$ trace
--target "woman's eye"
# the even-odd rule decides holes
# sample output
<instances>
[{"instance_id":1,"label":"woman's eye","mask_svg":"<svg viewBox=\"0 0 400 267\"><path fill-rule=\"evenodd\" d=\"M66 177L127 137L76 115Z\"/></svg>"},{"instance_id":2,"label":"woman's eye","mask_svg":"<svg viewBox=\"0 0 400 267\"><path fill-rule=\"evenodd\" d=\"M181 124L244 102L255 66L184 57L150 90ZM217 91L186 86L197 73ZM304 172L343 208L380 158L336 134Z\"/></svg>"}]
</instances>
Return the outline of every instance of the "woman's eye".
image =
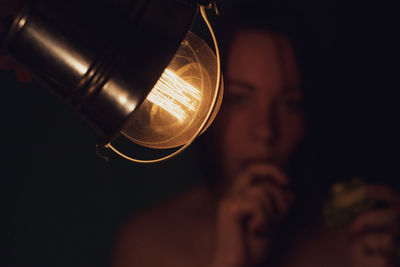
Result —
<instances>
[{"instance_id":1,"label":"woman's eye","mask_svg":"<svg viewBox=\"0 0 400 267\"><path fill-rule=\"evenodd\" d=\"M253 97L255 90L254 86L252 84L245 81L228 79L226 85L227 83L226 89L227 87L226 93L224 97L224 101L229 105L232 107L242 108L243 107L249 106L249 104L253 101L254 101Z\"/></svg>"},{"instance_id":2,"label":"woman's eye","mask_svg":"<svg viewBox=\"0 0 400 267\"><path fill-rule=\"evenodd\" d=\"M288 98L284 99L284 105L291 110L296 111L302 111L303 109L303 103L302 99L296 98Z\"/></svg>"},{"instance_id":3,"label":"woman's eye","mask_svg":"<svg viewBox=\"0 0 400 267\"><path fill-rule=\"evenodd\" d=\"M225 95L225 100L229 105L236 106L241 106L249 102L249 96L245 94L239 93L229 93Z\"/></svg>"},{"instance_id":4,"label":"woman's eye","mask_svg":"<svg viewBox=\"0 0 400 267\"><path fill-rule=\"evenodd\" d=\"M293 111L302 111L303 109L303 98L301 94L296 91L282 95L281 101L286 108Z\"/></svg>"}]
</instances>

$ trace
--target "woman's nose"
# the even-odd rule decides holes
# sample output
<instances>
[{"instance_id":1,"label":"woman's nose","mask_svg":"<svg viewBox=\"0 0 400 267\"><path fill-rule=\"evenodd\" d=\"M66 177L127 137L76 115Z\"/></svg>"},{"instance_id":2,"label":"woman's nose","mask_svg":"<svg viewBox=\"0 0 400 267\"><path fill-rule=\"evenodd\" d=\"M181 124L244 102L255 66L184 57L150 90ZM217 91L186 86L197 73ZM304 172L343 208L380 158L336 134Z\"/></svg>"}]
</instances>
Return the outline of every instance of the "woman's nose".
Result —
<instances>
[{"instance_id":1,"label":"woman's nose","mask_svg":"<svg viewBox=\"0 0 400 267\"><path fill-rule=\"evenodd\" d=\"M251 131L252 131L253 138L263 142L271 142L277 137L278 133L278 126L277 113L273 103L267 103L259 103L254 106Z\"/></svg>"}]
</instances>

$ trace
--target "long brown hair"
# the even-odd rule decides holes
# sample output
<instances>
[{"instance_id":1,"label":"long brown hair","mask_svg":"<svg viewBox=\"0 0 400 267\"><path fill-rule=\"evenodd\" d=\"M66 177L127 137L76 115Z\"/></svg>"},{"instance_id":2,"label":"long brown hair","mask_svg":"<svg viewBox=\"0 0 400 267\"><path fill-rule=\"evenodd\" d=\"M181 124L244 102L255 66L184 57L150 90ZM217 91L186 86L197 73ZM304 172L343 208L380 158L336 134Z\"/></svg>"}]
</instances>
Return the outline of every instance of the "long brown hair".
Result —
<instances>
[{"instance_id":1,"label":"long brown hair","mask_svg":"<svg viewBox=\"0 0 400 267\"><path fill-rule=\"evenodd\" d=\"M310 43L313 42L311 34L307 32L307 25L301 15L295 10L280 4L266 3L259 1L249 0L251 1L241 1L240 3L224 7L221 7L221 16L217 18L216 33L221 49L222 66L223 74L226 69L226 60L230 52L230 45L237 32L243 30L258 30L269 33L283 35L289 39L295 51L302 81L301 86L304 96L304 115L308 124L309 113L308 108L309 106L310 70L311 63L309 54ZM214 123L202 137L196 142L199 146L200 155L200 159L206 180L208 184L214 186L218 184L219 178L222 174L220 166L220 158L219 139L224 128L224 123L227 120L223 120L225 106L226 106L226 98L222 104L220 113L217 117L216 120L225 121L220 123ZM290 164L290 172L297 172L299 167L304 168L305 153L309 153L310 147L305 140L294 153L295 160L291 160L294 164Z\"/></svg>"}]
</instances>

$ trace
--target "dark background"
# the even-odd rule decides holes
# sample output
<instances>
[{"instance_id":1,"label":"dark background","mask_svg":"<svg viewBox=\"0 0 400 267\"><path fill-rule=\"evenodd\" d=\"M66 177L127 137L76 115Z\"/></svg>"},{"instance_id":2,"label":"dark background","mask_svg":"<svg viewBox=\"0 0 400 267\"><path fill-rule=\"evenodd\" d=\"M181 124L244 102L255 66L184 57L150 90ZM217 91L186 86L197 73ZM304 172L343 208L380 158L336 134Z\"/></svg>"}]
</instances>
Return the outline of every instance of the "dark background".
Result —
<instances>
[{"instance_id":1,"label":"dark background","mask_svg":"<svg viewBox=\"0 0 400 267\"><path fill-rule=\"evenodd\" d=\"M167 198L195 184L201 177L198 164L197 147L193 146L177 158L155 165L137 165L116 157L107 162L97 157L95 152L96 136L65 104L36 82L26 85L15 82L12 72L0 71L1 95L0 115L1 129L0 230L0 266L109 266L111 251L116 233L122 221L134 211ZM316 71L312 101L311 131L319 166L330 176L346 176L359 175L386 182L393 186L398 186L398 136L396 131L398 110L396 94L398 87L398 62L396 58L394 8L383 3L371 5L334 1L291 0L285 3L298 10L305 18L315 38L314 56L319 65ZM221 1L221 12L230 6L229 1Z\"/></svg>"}]
</instances>

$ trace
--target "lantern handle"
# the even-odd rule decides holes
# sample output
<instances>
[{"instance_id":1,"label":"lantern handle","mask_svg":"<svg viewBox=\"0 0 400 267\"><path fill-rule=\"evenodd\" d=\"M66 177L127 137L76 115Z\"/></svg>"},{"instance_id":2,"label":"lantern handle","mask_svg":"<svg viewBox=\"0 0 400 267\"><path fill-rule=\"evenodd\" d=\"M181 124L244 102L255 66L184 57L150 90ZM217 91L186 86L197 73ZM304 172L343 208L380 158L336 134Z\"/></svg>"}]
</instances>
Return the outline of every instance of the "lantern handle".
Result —
<instances>
[{"instance_id":1,"label":"lantern handle","mask_svg":"<svg viewBox=\"0 0 400 267\"><path fill-rule=\"evenodd\" d=\"M145 160L133 158L121 152L110 143L104 145L104 148L110 149L115 153L123 158L133 162L140 163L155 163L163 161L174 157L184 151L187 147L191 145L196 138L201 134L208 123L215 108L218 99L223 90L221 87L221 69L220 54L218 44L213 30L206 13L205 8L210 8L214 7L216 14L220 14L219 13L215 0L207 6L200 4L200 12L210 32L214 45L217 61L217 76L216 89L212 101L210 108L203 122L199 128L190 140L185 144L177 149L177 150L166 156L155 159L149 160Z\"/></svg>"}]
</instances>

